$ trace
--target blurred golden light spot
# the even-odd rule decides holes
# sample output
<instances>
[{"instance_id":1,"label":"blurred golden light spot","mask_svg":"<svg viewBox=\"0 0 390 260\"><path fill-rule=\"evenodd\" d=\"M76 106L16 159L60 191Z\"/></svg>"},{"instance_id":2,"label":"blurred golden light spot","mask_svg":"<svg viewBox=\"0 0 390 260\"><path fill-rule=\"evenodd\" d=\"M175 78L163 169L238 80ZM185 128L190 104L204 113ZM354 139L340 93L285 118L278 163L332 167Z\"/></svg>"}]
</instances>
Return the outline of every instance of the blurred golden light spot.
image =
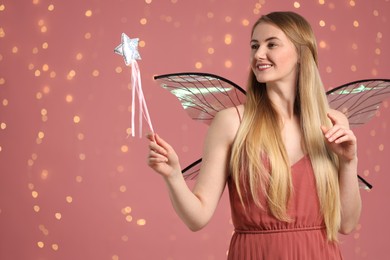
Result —
<instances>
[{"instance_id":1,"label":"blurred golden light spot","mask_svg":"<svg viewBox=\"0 0 390 260\"><path fill-rule=\"evenodd\" d=\"M71 103L73 100L73 96L69 94L67 95L66 95L65 99L67 103Z\"/></svg>"},{"instance_id":2,"label":"blurred golden light spot","mask_svg":"<svg viewBox=\"0 0 390 260\"><path fill-rule=\"evenodd\" d=\"M48 170L42 170L41 175L40 176L42 180L46 180L47 179L49 174Z\"/></svg>"},{"instance_id":3,"label":"blurred golden light spot","mask_svg":"<svg viewBox=\"0 0 390 260\"><path fill-rule=\"evenodd\" d=\"M31 157L33 160L37 160L38 156L36 153L33 153L31 156Z\"/></svg>"},{"instance_id":4,"label":"blurred golden light spot","mask_svg":"<svg viewBox=\"0 0 390 260\"><path fill-rule=\"evenodd\" d=\"M351 71L356 72L357 70L357 66L355 65L351 65Z\"/></svg>"},{"instance_id":5,"label":"blurred golden light spot","mask_svg":"<svg viewBox=\"0 0 390 260\"><path fill-rule=\"evenodd\" d=\"M146 18L142 18L141 20L140 18L140 24L142 25L146 25L147 23L147 19Z\"/></svg>"},{"instance_id":6,"label":"blurred golden light spot","mask_svg":"<svg viewBox=\"0 0 390 260\"><path fill-rule=\"evenodd\" d=\"M256 16L257 15L260 13L260 10L258 9L254 9L253 12Z\"/></svg>"},{"instance_id":7,"label":"blurred golden light spot","mask_svg":"<svg viewBox=\"0 0 390 260\"><path fill-rule=\"evenodd\" d=\"M79 159L83 161L84 160L86 159L86 155L84 153L80 153L79 155Z\"/></svg>"},{"instance_id":8,"label":"blurred golden light spot","mask_svg":"<svg viewBox=\"0 0 390 260\"><path fill-rule=\"evenodd\" d=\"M322 48L326 48L327 46L326 42L322 40L322 41L319 42L319 47Z\"/></svg>"},{"instance_id":9,"label":"blurred golden light spot","mask_svg":"<svg viewBox=\"0 0 390 260\"><path fill-rule=\"evenodd\" d=\"M76 178L76 182L81 183L83 180L82 176L76 176L75 180Z\"/></svg>"},{"instance_id":10,"label":"blurred golden light spot","mask_svg":"<svg viewBox=\"0 0 390 260\"><path fill-rule=\"evenodd\" d=\"M43 87L43 93L46 94L50 93L50 87L46 85Z\"/></svg>"},{"instance_id":11,"label":"blurred golden light spot","mask_svg":"<svg viewBox=\"0 0 390 260\"><path fill-rule=\"evenodd\" d=\"M32 183L28 183L28 188L31 190L35 189L34 188L34 184Z\"/></svg>"},{"instance_id":12,"label":"blurred golden light spot","mask_svg":"<svg viewBox=\"0 0 390 260\"><path fill-rule=\"evenodd\" d=\"M37 92L36 95L36 99L39 99L37 100L42 99L43 95L41 92Z\"/></svg>"},{"instance_id":13,"label":"blurred golden light spot","mask_svg":"<svg viewBox=\"0 0 390 260\"><path fill-rule=\"evenodd\" d=\"M66 202L68 203L72 203L73 202L73 198L70 196L66 196Z\"/></svg>"},{"instance_id":14,"label":"blurred golden light spot","mask_svg":"<svg viewBox=\"0 0 390 260\"><path fill-rule=\"evenodd\" d=\"M147 4L151 4L152 2L152 0L145 0L146 5Z\"/></svg>"},{"instance_id":15,"label":"blurred golden light spot","mask_svg":"<svg viewBox=\"0 0 390 260\"><path fill-rule=\"evenodd\" d=\"M324 20L320 20L319 23L320 26L323 27L326 25L325 21Z\"/></svg>"},{"instance_id":16,"label":"blurred golden light spot","mask_svg":"<svg viewBox=\"0 0 390 260\"><path fill-rule=\"evenodd\" d=\"M243 19L241 23L243 26L249 26L250 23L248 19Z\"/></svg>"},{"instance_id":17,"label":"blurred golden light spot","mask_svg":"<svg viewBox=\"0 0 390 260\"><path fill-rule=\"evenodd\" d=\"M359 49L358 48L358 45L355 43L352 44L352 49L355 50Z\"/></svg>"},{"instance_id":18,"label":"blurred golden light spot","mask_svg":"<svg viewBox=\"0 0 390 260\"><path fill-rule=\"evenodd\" d=\"M380 144L378 148L379 148L379 151L384 151L384 144Z\"/></svg>"},{"instance_id":19,"label":"blurred golden light spot","mask_svg":"<svg viewBox=\"0 0 390 260\"><path fill-rule=\"evenodd\" d=\"M295 9L296 8L300 8L300 3L296 1L295 1L293 5Z\"/></svg>"},{"instance_id":20,"label":"blurred golden light spot","mask_svg":"<svg viewBox=\"0 0 390 260\"><path fill-rule=\"evenodd\" d=\"M129 236L124 235L120 237L122 238L120 239L124 242L127 242L129 238L127 237Z\"/></svg>"},{"instance_id":21,"label":"blurred golden light spot","mask_svg":"<svg viewBox=\"0 0 390 260\"><path fill-rule=\"evenodd\" d=\"M131 213L132 210L131 207L128 206L122 209L122 214L126 215Z\"/></svg>"},{"instance_id":22,"label":"blurred golden light spot","mask_svg":"<svg viewBox=\"0 0 390 260\"><path fill-rule=\"evenodd\" d=\"M379 16L379 11L378 10L374 10L373 13L374 16Z\"/></svg>"},{"instance_id":23,"label":"blurred golden light spot","mask_svg":"<svg viewBox=\"0 0 390 260\"><path fill-rule=\"evenodd\" d=\"M328 6L330 9L334 9L335 8L335 4L333 3L329 3Z\"/></svg>"},{"instance_id":24,"label":"blurred golden light spot","mask_svg":"<svg viewBox=\"0 0 390 260\"><path fill-rule=\"evenodd\" d=\"M5 79L4 78L0 78L0 85L4 85L5 83Z\"/></svg>"},{"instance_id":25,"label":"blurred golden light spot","mask_svg":"<svg viewBox=\"0 0 390 260\"><path fill-rule=\"evenodd\" d=\"M131 222L133 219L134 218L130 215L127 215L125 219L126 219L127 222Z\"/></svg>"},{"instance_id":26,"label":"blurred golden light spot","mask_svg":"<svg viewBox=\"0 0 390 260\"><path fill-rule=\"evenodd\" d=\"M232 66L232 62L230 60L226 60L224 63L224 66L227 68L231 68Z\"/></svg>"},{"instance_id":27,"label":"blurred golden light spot","mask_svg":"<svg viewBox=\"0 0 390 260\"><path fill-rule=\"evenodd\" d=\"M364 170L363 173L364 176L368 176L369 174L369 170Z\"/></svg>"},{"instance_id":28,"label":"blurred golden light spot","mask_svg":"<svg viewBox=\"0 0 390 260\"><path fill-rule=\"evenodd\" d=\"M49 69L49 68L48 64L44 64L42 67L43 72L44 71L48 71Z\"/></svg>"},{"instance_id":29,"label":"blurred golden light spot","mask_svg":"<svg viewBox=\"0 0 390 260\"><path fill-rule=\"evenodd\" d=\"M378 55L382 54L381 53L381 49L380 48L376 48L375 50L375 54Z\"/></svg>"},{"instance_id":30,"label":"blurred golden light spot","mask_svg":"<svg viewBox=\"0 0 390 260\"><path fill-rule=\"evenodd\" d=\"M38 205L34 205L33 208L33 209L35 212L39 212L40 211L40 207Z\"/></svg>"},{"instance_id":31,"label":"blurred golden light spot","mask_svg":"<svg viewBox=\"0 0 390 260\"><path fill-rule=\"evenodd\" d=\"M34 197L34 199L38 197L38 192L37 191L33 191L31 192L33 199Z\"/></svg>"},{"instance_id":32,"label":"blurred golden light spot","mask_svg":"<svg viewBox=\"0 0 390 260\"><path fill-rule=\"evenodd\" d=\"M72 70L68 72L67 77L68 80L71 80L75 77L76 73L74 70Z\"/></svg>"},{"instance_id":33,"label":"blurred golden light spot","mask_svg":"<svg viewBox=\"0 0 390 260\"><path fill-rule=\"evenodd\" d=\"M115 68L115 72L117 73L121 73L123 71L122 67L119 66Z\"/></svg>"},{"instance_id":34,"label":"blurred golden light spot","mask_svg":"<svg viewBox=\"0 0 390 260\"><path fill-rule=\"evenodd\" d=\"M77 136L77 139L80 141L84 140L85 137L83 133L79 133Z\"/></svg>"},{"instance_id":35,"label":"blurred golden light spot","mask_svg":"<svg viewBox=\"0 0 390 260\"><path fill-rule=\"evenodd\" d=\"M55 212L55 217L57 220L61 220L62 216L62 214L57 212L56 214Z\"/></svg>"},{"instance_id":36,"label":"blurred golden light spot","mask_svg":"<svg viewBox=\"0 0 390 260\"><path fill-rule=\"evenodd\" d=\"M3 99L2 103L3 105L4 106L8 106L9 102L7 99Z\"/></svg>"},{"instance_id":37,"label":"blurred golden light spot","mask_svg":"<svg viewBox=\"0 0 390 260\"><path fill-rule=\"evenodd\" d=\"M43 139L45 135L44 132L40 131L39 133L38 131L38 138Z\"/></svg>"},{"instance_id":38,"label":"blurred golden light spot","mask_svg":"<svg viewBox=\"0 0 390 260\"><path fill-rule=\"evenodd\" d=\"M87 17L91 17L92 15L92 11L91 10L87 10L85 13L86 18Z\"/></svg>"},{"instance_id":39,"label":"blurred golden light spot","mask_svg":"<svg viewBox=\"0 0 390 260\"><path fill-rule=\"evenodd\" d=\"M203 66L204 65L200 62L196 62L195 64L195 68L197 69L201 69Z\"/></svg>"},{"instance_id":40,"label":"blurred golden light spot","mask_svg":"<svg viewBox=\"0 0 390 260\"><path fill-rule=\"evenodd\" d=\"M127 128L126 131L126 132L129 136L131 133L131 128Z\"/></svg>"},{"instance_id":41,"label":"blurred golden light spot","mask_svg":"<svg viewBox=\"0 0 390 260\"><path fill-rule=\"evenodd\" d=\"M92 35L90 32L86 32L88 33L85 33L84 38L88 40L89 39L91 39Z\"/></svg>"},{"instance_id":42,"label":"blurred golden light spot","mask_svg":"<svg viewBox=\"0 0 390 260\"><path fill-rule=\"evenodd\" d=\"M55 78L56 76L56 72L52 71L51 73L50 71L50 78Z\"/></svg>"},{"instance_id":43,"label":"blurred golden light spot","mask_svg":"<svg viewBox=\"0 0 390 260\"><path fill-rule=\"evenodd\" d=\"M318 1L320 5L324 5L325 4L325 0L320 0Z\"/></svg>"},{"instance_id":44,"label":"blurred golden light spot","mask_svg":"<svg viewBox=\"0 0 390 260\"><path fill-rule=\"evenodd\" d=\"M41 108L41 114L42 116L47 115L47 110L43 108L42 110Z\"/></svg>"},{"instance_id":45,"label":"blurred golden light spot","mask_svg":"<svg viewBox=\"0 0 390 260\"><path fill-rule=\"evenodd\" d=\"M232 17L228 16L225 17L225 22L230 23L232 21Z\"/></svg>"},{"instance_id":46,"label":"blurred golden light spot","mask_svg":"<svg viewBox=\"0 0 390 260\"><path fill-rule=\"evenodd\" d=\"M37 246L40 248L43 248L44 247L44 243L42 241L38 241L40 242L37 242Z\"/></svg>"},{"instance_id":47,"label":"blurred golden light spot","mask_svg":"<svg viewBox=\"0 0 390 260\"><path fill-rule=\"evenodd\" d=\"M0 125L0 127L2 130L6 129L7 126L6 123L2 122Z\"/></svg>"},{"instance_id":48,"label":"blurred golden light spot","mask_svg":"<svg viewBox=\"0 0 390 260\"><path fill-rule=\"evenodd\" d=\"M57 251L59 248L58 244L52 244L52 249L55 251Z\"/></svg>"},{"instance_id":49,"label":"blurred golden light spot","mask_svg":"<svg viewBox=\"0 0 390 260\"><path fill-rule=\"evenodd\" d=\"M95 69L94 71L93 69L92 76L97 77L99 76L99 71Z\"/></svg>"},{"instance_id":50,"label":"blurred golden light spot","mask_svg":"<svg viewBox=\"0 0 390 260\"><path fill-rule=\"evenodd\" d=\"M224 38L224 41L226 45L230 45L232 42L232 35L230 34L226 34Z\"/></svg>"},{"instance_id":51,"label":"blurred golden light spot","mask_svg":"<svg viewBox=\"0 0 390 260\"><path fill-rule=\"evenodd\" d=\"M350 0L349 3L350 6L354 7L356 4L354 0Z\"/></svg>"},{"instance_id":52,"label":"blurred golden light spot","mask_svg":"<svg viewBox=\"0 0 390 260\"><path fill-rule=\"evenodd\" d=\"M113 255L112 258L112 260L119 260L119 256L117 255Z\"/></svg>"},{"instance_id":53,"label":"blurred golden light spot","mask_svg":"<svg viewBox=\"0 0 390 260\"><path fill-rule=\"evenodd\" d=\"M142 226L146 225L146 220L144 219L138 219L137 221L137 225Z\"/></svg>"},{"instance_id":54,"label":"blurred golden light spot","mask_svg":"<svg viewBox=\"0 0 390 260\"><path fill-rule=\"evenodd\" d=\"M40 70L35 70L34 75L37 77L39 77L41 74Z\"/></svg>"},{"instance_id":55,"label":"blurred golden light spot","mask_svg":"<svg viewBox=\"0 0 390 260\"><path fill-rule=\"evenodd\" d=\"M49 235L49 232L47 228L42 224L40 225L39 226L39 230L43 231L42 232L45 236Z\"/></svg>"},{"instance_id":56,"label":"blurred golden light spot","mask_svg":"<svg viewBox=\"0 0 390 260\"><path fill-rule=\"evenodd\" d=\"M77 53L76 56L76 60L81 60L83 58L83 54L81 53Z\"/></svg>"},{"instance_id":57,"label":"blurred golden light spot","mask_svg":"<svg viewBox=\"0 0 390 260\"><path fill-rule=\"evenodd\" d=\"M40 3L40 0L33 0L33 2L32 0L33 4L37 5L38 4Z\"/></svg>"},{"instance_id":58,"label":"blurred golden light spot","mask_svg":"<svg viewBox=\"0 0 390 260\"><path fill-rule=\"evenodd\" d=\"M12 49L12 53L16 54L18 51L18 47L16 46L15 45Z\"/></svg>"},{"instance_id":59,"label":"blurred golden light spot","mask_svg":"<svg viewBox=\"0 0 390 260\"><path fill-rule=\"evenodd\" d=\"M80 123L81 119L80 117L76 115L76 116L73 117L73 122L77 124L78 123Z\"/></svg>"},{"instance_id":60,"label":"blurred golden light spot","mask_svg":"<svg viewBox=\"0 0 390 260\"><path fill-rule=\"evenodd\" d=\"M44 25L44 21L45 20L42 19L38 20L38 26L40 26L40 27Z\"/></svg>"},{"instance_id":61,"label":"blurred golden light spot","mask_svg":"<svg viewBox=\"0 0 390 260\"><path fill-rule=\"evenodd\" d=\"M50 11L53 11L54 9L54 5L52 4L51 3L48 7L49 12Z\"/></svg>"},{"instance_id":62,"label":"blurred golden light spot","mask_svg":"<svg viewBox=\"0 0 390 260\"><path fill-rule=\"evenodd\" d=\"M371 73L373 76L377 76L378 74L378 73L377 69L373 68L371 71Z\"/></svg>"},{"instance_id":63,"label":"blurred golden light spot","mask_svg":"<svg viewBox=\"0 0 390 260\"><path fill-rule=\"evenodd\" d=\"M210 49L209 47L207 51L208 53L209 54L214 54L215 51L214 48L210 47Z\"/></svg>"},{"instance_id":64,"label":"blurred golden light spot","mask_svg":"<svg viewBox=\"0 0 390 260\"><path fill-rule=\"evenodd\" d=\"M31 167L32 166L34 165L34 161L30 159L27 161L27 165Z\"/></svg>"},{"instance_id":65,"label":"blurred golden light spot","mask_svg":"<svg viewBox=\"0 0 390 260\"><path fill-rule=\"evenodd\" d=\"M5 36L5 32L3 28L1 26L0 29L0 38L4 38Z\"/></svg>"},{"instance_id":66,"label":"blurred golden light spot","mask_svg":"<svg viewBox=\"0 0 390 260\"><path fill-rule=\"evenodd\" d=\"M32 50L33 55L34 54L37 54L39 51L37 47L34 47Z\"/></svg>"},{"instance_id":67,"label":"blurred golden light spot","mask_svg":"<svg viewBox=\"0 0 390 260\"><path fill-rule=\"evenodd\" d=\"M144 47L146 46L146 42L142 40L140 41L139 42L139 47L143 48Z\"/></svg>"},{"instance_id":68,"label":"blurred golden light spot","mask_svg":"<svg viewBox=\"0 0 390 260\"><path fill-rule=\"evenodd\" d=\"M47 42L44 42L42 45L42 49L48 49L48 45L49 46Z\"/></svg>"},{"instance_id":69,"label":"blurred golden light spot","mask_svg":"<svg viewBox=\"0 0 390 260\"><path fill-rule=\"evenodd\" d=\"M374 168L375 172L379 172L381 167L379 166L381 165L376 165Z\"/></svg>"},{"instance_id":70,"label":"blurred golden light spot","mask_svg":"<svg viewBox=\"0 0 390 260\"><path fill-rule=\"evenodd\" d=\"M47 28L46 26L42 26L40 30L42 33L46 33L48 29Z\"/></svg>"},{"instance_id":71,"label":"blurred golden light spot","mask_svg":"<svg viewBox=\"0 0 390 260\"><path fill-rule=\"evenodd\" d=\"M33 70L34 68L34 64L30 63L28 66L29 71L30 70Z\"/></svg>"},{"instance_id":72,"label":"blurred golden light spot","mask_svg":"<svg viewBox=\"0 0 390 260\"><path fill-rule=\"evenodd\" d=\"M209 12L208 11L207 16L209 19L214 18L214 13L213 12Z\"/></svg>"},{"instance_id":73,"label":"blurred golden light spot","mask_svg":"<svg viewBox=\"0 0 390 260\"><path fill-rule=\"evenodd\" d=\"M118 165L120 166L116 166L118 167L116 168L118 172L123 172L124 170L124 166L122 165Z\"/></svg>"},{"instance_id":74,"label":"blurred golden light spot","mask_svg":"<svg viewBox=\"0 0 390 260\"><path fill-rule=\"evenodd\" d=\"M127 145L122 145L121 147L121 151L124 153L128 152L128 150L129 150Z\"/></svg>"},{"instance_id":75,"label":"blurred golden light spot","mask_svg":"<svg viewBox=\"0 0 390 260\"><path fill-rule=\"evenodd\" d=\"M359 23L356 19L353 23L353 26L357 28L358 26L359 28Z\"/></svg>"},{"instance_id":76,"label":"blurred golden light spot","mask_svg":"<svg viewBox=\"0 0 390 260\"><path fill-rule=\"evenodd\" d=\"M2 4L0 6L0 11L4 11L5 10L5 6L6 5Z\"/></svg>"},{"instance_id":77,"label":"blurred golden light spot","mask_svg":"<svg viewBox=\"0 0 390 260\"><path fill-rule=\"evenodd\" d=\"M127 188L125 185L121 185L119 189L121 193L122 191L122 193L125 192L126 192Z\"/></svg>"},{"instance_id":78,"label":"blurred golden light spot","mask_svg":"<svg viewBox=\"0 0 390 260\"><path fill-rule=\"evenodd\" d=\"M171 3L176 4L178 1L179 0L171 0Z\"/></svg>"}]
</instances>

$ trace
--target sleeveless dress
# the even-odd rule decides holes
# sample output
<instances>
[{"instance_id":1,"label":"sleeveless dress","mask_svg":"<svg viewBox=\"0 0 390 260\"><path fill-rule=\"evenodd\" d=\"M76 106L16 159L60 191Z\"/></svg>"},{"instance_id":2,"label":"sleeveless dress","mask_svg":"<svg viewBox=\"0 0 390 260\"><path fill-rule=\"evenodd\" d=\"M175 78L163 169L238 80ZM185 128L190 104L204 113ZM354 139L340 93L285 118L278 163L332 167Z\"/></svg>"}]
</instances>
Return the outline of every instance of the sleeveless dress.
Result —
<instances>
[{"instance_id":1,"label":"sleeveless dress","mask_svg":"<svg viewBox=\"0 0 390 260\"><path fill-rule=\"evenodd\" d=\"M242 206L234 183L231 177L228 181L229 195L232 214L232 219L235 229L234 233L231 239L228 257L229 260L326 260L342 259L340 251L337 243L327 242L325 225L320 211L318 198L316 190L314 174L309 157L307 155L291 166L292 179L294 190L288 205L288 213L292 220L291 222L283 222L278 220L272 216L266 206L266 199L260 195L260 200L265 209L261 209L255 205L253 201L247 204L245 210Z\"/></svg>"}]
</instances>

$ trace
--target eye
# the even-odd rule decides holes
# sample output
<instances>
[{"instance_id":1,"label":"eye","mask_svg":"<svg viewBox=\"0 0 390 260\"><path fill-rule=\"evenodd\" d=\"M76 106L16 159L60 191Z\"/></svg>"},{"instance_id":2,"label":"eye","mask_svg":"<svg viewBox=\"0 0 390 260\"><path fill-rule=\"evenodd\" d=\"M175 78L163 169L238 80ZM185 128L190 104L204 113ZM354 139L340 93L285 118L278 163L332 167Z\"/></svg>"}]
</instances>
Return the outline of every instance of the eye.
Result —
<instances>
[{"instance_id":1,"label":"eye","mask_svg":"<svg viewBox=\"0 0 390 260\"><path fill-rule=\"evenodd\" d=\"M268 49L269 47L271 49L277 47L277 45L278 44L272 42L268 43L267 47L268 45Z\"/></svg>"},{"instance_id":2,"label":"eye","mask_svg":"<svg viewBox=\"0 0 390 260\"><path fill-rule=\"evenodd\" d=\"M257 44L251 44L250 47L252 50L257 50L259 47L259 45Z\"/></svg>"}]
</instances>

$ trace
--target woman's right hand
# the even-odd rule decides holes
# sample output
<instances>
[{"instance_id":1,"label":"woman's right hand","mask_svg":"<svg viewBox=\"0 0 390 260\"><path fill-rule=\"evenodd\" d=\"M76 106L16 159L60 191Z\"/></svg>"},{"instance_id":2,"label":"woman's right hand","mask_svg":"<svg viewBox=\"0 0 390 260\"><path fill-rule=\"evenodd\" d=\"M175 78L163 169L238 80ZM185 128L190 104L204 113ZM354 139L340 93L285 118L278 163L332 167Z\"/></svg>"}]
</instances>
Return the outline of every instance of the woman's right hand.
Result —
<instances>
[{"instance_id":1,"label":"woman's right hand","mask_svg":"<svg viewBox=\"0 0 390 260\"><path fill-rule=\"evenodd\" d=\"M149 145L149 151L147 159L147 163L151 168L164 177L172 177L176 175L181 175L181 169L178 156L174 150L169 144L156 134L147 134L147 138L150 140Z\"/></svg>"}]
</instances>

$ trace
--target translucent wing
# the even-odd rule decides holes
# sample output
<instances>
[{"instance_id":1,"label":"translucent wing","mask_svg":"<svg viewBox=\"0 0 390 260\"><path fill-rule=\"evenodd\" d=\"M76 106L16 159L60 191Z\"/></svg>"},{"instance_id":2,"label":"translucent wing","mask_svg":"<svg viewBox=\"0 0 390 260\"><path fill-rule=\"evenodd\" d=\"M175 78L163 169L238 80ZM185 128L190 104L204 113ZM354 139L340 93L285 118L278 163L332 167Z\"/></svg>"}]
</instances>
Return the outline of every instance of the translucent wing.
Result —
<instances>
[{"instance_id":1,"label":"translucent wing","mask_svg":"<svg viewBox=\"0 0 390 260\"><path fill-rule=\"evenodd\" d=\"M385 99L390 97L390 79L372 79L370 80L360 80L342 85L327 92L328 101L331 108L338 110L344 113L349 120L351 127L355 127L367 123L377 112L381 104Z\"/></svg>"},{"instance_id":2,"label":"translucent wing","mask_svg":"<svg viewBox=\"0 0 390 260\"><path fill-rule=\"evenodd\" d=\"M235 107L243 103L245 99L245 91L240 87L234 83L222 77L216 75L204 73L191 73L179 73L156 76L155 80L161 84L161 86L169 91L178 98L183 108L192 119L208 124L210 124L216 113L221 110L230 107Z\"/></svg>"}]
</instances>

